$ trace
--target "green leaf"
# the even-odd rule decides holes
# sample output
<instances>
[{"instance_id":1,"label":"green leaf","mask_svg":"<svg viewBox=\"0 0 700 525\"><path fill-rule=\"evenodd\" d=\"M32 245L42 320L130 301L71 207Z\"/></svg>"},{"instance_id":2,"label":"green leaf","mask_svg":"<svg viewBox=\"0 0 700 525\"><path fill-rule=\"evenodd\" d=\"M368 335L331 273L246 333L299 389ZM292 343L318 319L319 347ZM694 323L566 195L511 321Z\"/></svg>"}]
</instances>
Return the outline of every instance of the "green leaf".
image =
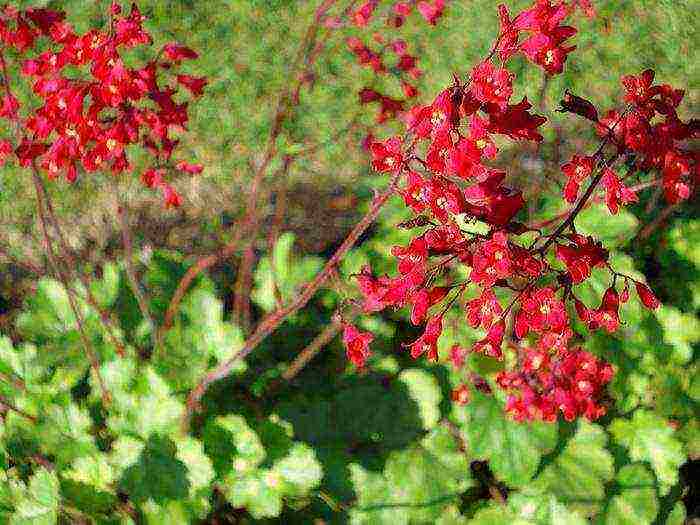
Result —
<instances>
[{"instance_id":1,"label":"green leaf","mask_svg":"<svg viewBox=\"0 0 700 525\"><path fill-rule=\"evenodd\" d=\"M555 450L553 454L545 459L544 466L541 473L528 488L532 490L553 495L561 502L574 510L578 510L583 514L592 514L598 509L605 496L605 483L611 480L614 474L613 458L606 448L607 436L600 426L580 420L577 425L576 431L570 439L560 442L561 450Z\"/></svg>"},{"instance_id":2,"label":"green leaf","mask_svg":"<svg viewBox=\"0 0 700 525\"><path fill-rule=\"evenodd\" d=\"M442 393L439 385L435 377L426 371L418 369L407 369L399 374L398 379L407 386L409 395L418 405L421 418L425 429L429 429L435 426L439 420L440 416L440 410L439 406L442 399Z\"/></svg>"},{"instance_id":3,"label":"green leaf","mask_svg":"<svg viewBox=\"0 0 700 525\"><path fill-rule=\"evenodd\" d=\"M602 205L592 205L582 211L576 218L576 227L578 232L584 235L595 235L597 239L601 240L607 248L620 246L635 236L638 226L638 221L634 215L626 209L622 209L615 215L610 214L606 206Z\"/></svg>"},{"instance_id":4,"label":"green leaf","mask_svg":"<svg viewBox=\"0 0 700 525\"><path fill-rule=\"evenodd\" d=\"M159 504L187 498L191 487L187 465L177 457L177 448L171 439L153 434L144 445L135 461L124 469L119 484L120 488L126 492L133 501L143 503L150 499Z\"/></svg>"},{"instance_id":5,"label":"green leaf","mask_svg":"<svg viewBox=\"0 0 700 525\"><path fill-rule=\"evenodd\" d=\"M642 525L652 523L659 509L655 487L655 478L645 465L633 464L622 467L617 475L616 480L620 490L620 494L614 496L608 504L605 517L605 523L611 525Z\"/></svg>"},{"instance_id":6,"label":"green leaf","mask_svg":"<svg viewBox=\"0 0 700 525\"><path fill-rule=\"evenodd\" d=\"M647 410L638 410L633 415L631 420L619 418L612 422L610 429L615 441L627 448L632 461L649 461L659 483L659 491L661 495L667 494L678 481L678 471L680 467L686 460L682 444L674 435L674 431L665 419Z\"/></svg>"},{"instance_id":7,"label":"green leaf","mask_svg":"<svg viewBox=\"0 0 700 525\"><path fill-rule=\"evenodd\" d=\"M656 316L663 327L664 340L673 347L675 351L673 356L676 363L683 364L688 362L692 358L693 352L691 345L700 341L700 321L696 316L689 314L684 314L677 309L669 306L664 305L656 311Z\"/></svg>"},{"instance_id":8,"label":"green leaf","mask_svg":"<svg viewBox=\"0 0 700 525\"><path fill-rule=\"evenodd\" d=\"M265 458L265 451L258 436L248 425L243 416L229 415L217 418L213 421L208 422L204 429L203 434L204 449L209 457L212 458L213 466L219 476L223 476L232 471L243 473L255 470Z\"/></svg>"},{"instance_id":9,"label":"green leaf","mask_svg":"<svg viewBox=\"0 0 700 525\"><path fill-rule=\"evenodd\" d=\"M255 284L251 296L256 303L267 312L272 311L277 305L277 298L274 291L276 286L280 295L285 302L289 301L297 291L299 287L311 279L319 272L323 265L323 260L313 256L295 257L292 252L295 236L287 231L280 236L273 250L271 257L263 257L260 261L254 275Z\"/></svg>"},{"instance_id":10,"label":"green leaf","mask_svg":"<svg viewBox=\"0 0 700 525\"><path fill-rule=\"evenodd\" d=\"M318 485L323 475L323 470L317 460L313 449L302 443L295 443L292 447L288 455L274 464L271 471L277 474L285 481L284 494L294 496L303 496Z\"/></svg>"},{"instance_id":11,"label":"green leaf","mask_svg":"<svg viewBox=\"0 0 700 525\"><path fill-rule=\"evenodd\" d=\"M421 443L389 455L382 476L369 472L357 464L350 464L351 475L358 498L357 503L351 511L351 522L360 524L407 523L433 523L452 505L459 502L461 493L472 485L467 457L461 451L447 428L437 427Z\"/></svg>"},{"instance_id":12,"label":"green leaf","mask_svg":"<svg viewBox=\"0 0 700 525\"><path fill-rule=\"evenodd\" d=\"M513 486L521 486L527 484L536 472L543 454L555 446L557 428L555 424L537 423L521 423L510 420L505 413L503 405L496 397L478 392L474 392L472 399L466 406L453 406L452 418L459 426L469 446L469 452L477 459L489 460L490 466L497 478Z\"/></svg>"},{"instance_id":13,"label":"green leaf","mask_svg":"<svg viewBox=\"0 0 700 525\"><path fill-rule=\"evenodd\" d=\"M66 466L79 457L88 455L98 451L93 437L90 433L92 421L87 411L79 407L72 402L49 405L46 410L46 414L40 419L35 427L36 436L45 454L55 457L55 462L59 468Z\"/></svg>"},{"instance_id":14,"label":"green leaf","mask_svg":"<svg viewBox=\"0 0 700 525\"><path fill-rule=\"evenodd\" d=\"M578 513L568 508L558 500L554 495L546 494L529 495L527 494L513 494L508 499L508 506L514 515L531 523L539 525L584 525L588 522Z\"/></svg>"},{"instance_id":15,"label":"green leaf","mask_svg":"<svg viewBox=\"0 0 700 525\"><path fill-rule=\"evenodd\" d=\"M113 401L107 423L110 429L117 434L137 435L146 438L155 433L165 434L178 432L180 419L184 409L183 403L173 395L165 380L161 377L150 367L146 367L138 373L128 385L121 383L125 378L122 374L128 370L130 365L126 364L120 371L118 366L111 367L115 374L110 380L121 384L122 390L112 391Z\"/></svg>"},{"instance_id":16,"label":"green leaf","mask_svg":"<svg viewBox=\"0 0 700 525\"><path fill-rule=\"evenodd\" d=\"M255 471L240 477L237 477L227 482L224 487L227 500L235 507L244 507L255 518L274 517L279 516L282 509L282 498L280 488L281 481L279 475L270 471Z\"/></svg>"},{"instance_id":17,"label":"green leaf","mask_svg":"<svg viewBox=\"0 0 700 525\"><path fill-rule=\"evenodd\" d=\"M10 520L10 525L45 525L57 523L59 500L59 483L55 472L51 472L42 467L30 479L26 491L18 502Z\"/></svg>"},{"instance_id":18,"label":"green leaf","mask_svg":"<svg viewBox=\"0 0 700 525\"><path fill-rule=\"evenodd\" d=\"M94 454L76 459L69 469L62 471L61 492L78 509L93 516L100 515L111 512L111 508L118 500L113 490L116 479L115 472L106 455L101 453Z\"/></svg>"}]
</instances>

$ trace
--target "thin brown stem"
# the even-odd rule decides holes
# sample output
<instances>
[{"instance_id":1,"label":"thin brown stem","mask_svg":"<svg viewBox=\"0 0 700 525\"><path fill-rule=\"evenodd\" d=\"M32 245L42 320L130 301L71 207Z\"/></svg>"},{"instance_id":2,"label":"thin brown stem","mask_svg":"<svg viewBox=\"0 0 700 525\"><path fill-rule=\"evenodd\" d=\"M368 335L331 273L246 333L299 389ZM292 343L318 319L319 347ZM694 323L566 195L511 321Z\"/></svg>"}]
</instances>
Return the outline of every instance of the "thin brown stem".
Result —
<instances>
[{"instance_id":1,"label":"thin brown stem","mask_svg":"<svg viewBox=\"0 0 700 525\"><path fill-rule=\"evenodd\" d=\"M339 333L342 328L342 322L339 316L334 316L332 320L318 336L306 347L302 350L282 374L281 376L283 380L290 381Z\"/></svg>"},{"instance_id":2,"label":"thin brown stem","mask_svg":"<svg viewBox=\"0 0 700 525\"><path fill-rule=\"evenodd\" d=\"M45 244L52 265L56 274L65 288L70 307L76 319L79 335L83 344L85 352L99 384L102 394L103 401L106 405L110 403L111 398L105 384L100 371L100 364L97 354L85 332L82 314L76 301L75 296L69 284L69 280L61 265L56 258L51 240L48 231L48 224L47 213L45 209L46 203L46 192L36 167L32 166L32 173L37 199L37 206Z\"/></svg>"},{"instance_id":3,"label":"thin brown stem","mask_svg":"<svg viewBox=\"0 0 700 525\"><path fill-rule=\"evenodd\" d=\"M125 269L130 287L136 299L141 313L143 317L150 326L151 337L154 350L158 349L157 340L157 329L149 308L149 301L145 292L140 285L133 263L134 257L133 244L128 215L128 210L125 204L121 204L117 199L116 208L122 232L122 238L125 255Z\"/></svg>"},{"instance_id":4,"label":"thin brown stem","mask_svg":"<svg viewBox=\"0 0 700 525\"><path fill-rule=\"evenodd\" d=\"M395 191L402 171L398 170L392 177L387 189L375 197L368 212L353 229L335 253L313 280L309 283L292 303L281 309L276 310L264 318L253 333L245 342L242 348L226 361L200 379L188 396L187 407L183 417L183 427L188 429L190 419L195 410L199 408L199 402L211 384L226 377L230 374L238 360L243 359L249 354L290 316L302 308L308 303L318 290L334 272L336 266L355 244L361 236L375 220L384 204Z\"/></svg>"},{"instance_id":5,"label":"thin brown stem","mask_svg":"<svg viewBox=\"0 0 700 525\"><path fill-rule=\"evenodd\" d=\"M100 306L91 289L90 282L84 274L80 271L76 260L60 226L51 198L45 185L34 163L32 167L35 179L35 184L38 184L42 192L47 213L47 215L56 236L62 249L62 258L68 262L65 268L67 272L66 286L68 291L77 296L77 292L71 283L71 276L75 275L80 281L84 289L84 298L89 305L98 313L108 338L119 355L125 357L125 351L123 346L119 341L114 332L113 323L109 313Z\"/></svg>"},{"instance_id":6,"label":"thin brown stem","mask_svg":"<svg viewBox=\"0 0 700 525\"><path fill-rule=\"evenodd\" d=\"M8 400L3 396L0 396L0 408L14 412L24 418L34 423L38 422L36 416L34 416L17 407Z\"/></svg>"}]
</instances>

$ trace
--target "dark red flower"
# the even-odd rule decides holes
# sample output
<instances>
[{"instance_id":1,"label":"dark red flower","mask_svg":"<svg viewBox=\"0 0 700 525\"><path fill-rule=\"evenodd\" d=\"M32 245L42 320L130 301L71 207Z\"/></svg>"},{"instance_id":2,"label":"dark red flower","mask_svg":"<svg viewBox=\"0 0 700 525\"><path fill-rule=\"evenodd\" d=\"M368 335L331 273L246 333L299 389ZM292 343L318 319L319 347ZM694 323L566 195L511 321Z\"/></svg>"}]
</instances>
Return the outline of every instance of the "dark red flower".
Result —
<instances>
[{"instance_id":1,"label":"dark red flower","mask_svg":"<svg viewBox=\"0 0 700 525\"><path fill-rule=\"evenodd\" d=\"M501 231L495 231L489 240L478 243L473 255L473 267L470 276L470 280L485 287L489 287L494 285L496 281L510 277L513 272L511 257L506 234Z\"/></svg>"},{"instance_id":2,"label":"dark red flower","mask_svg":"<svg viewBox=\"0 0 700 525\"><path fill-rule=\"evenodd\" d=\"M484 289L480 296L468 302L466 306L466 319L473 328L483 327L485 329L489 329L494 319L498 318L502 312L502 308L497 299L492 289Z\"/></svg>"},{"instance_id":3,"label":"dark red flower","mask_svg":"<svg viewBox=\"0 0 700 525\"><path fill-rule=\"evenodd\" d=\"M401 137L393 137L384 142L376 142L369 146L373 157L372 164L374 169L379 172L384 172L395 171L401 168L403 164L402 141Z\"/></svg>"},{"instance_id":4,"label":"dark red flower","mask_svg":"<svg viewBox=\"0 0 700 525\"><path fill-rule=\"evenodd\" d=\"M644 306L649 309L653 310L658 308L661 303L649 287L640 282L635 281L636 290L641 301Z\"/></svg>"},{"instance_id":5,"label":"dark red flower","mask_svg":"<svg viewBox=\"0 0 700 525\"><path fill-rule=\"evenodd\" d=\"M373 334L366 332L362 332L353 325L345 323L343 333L343 343L346 349L346 353L347 357L356 367L361 368L365 366L367 358L372 354L369 347L374 338Z\"/></svg>"},{"instance_id":6,"label":"dark red flower","mask_svg":"<svg viewBox=\"0 0 700 525\"><path fill-rule=\"evenodd\" d=\"M489 61L485 61L474 68L471 75L471 94L478 100L484 103L492 103L498 106L501 110L505 110L509 100L513 93L512 82L514 75L504 68L497 68Z\"/></svg>"}]
</instances>

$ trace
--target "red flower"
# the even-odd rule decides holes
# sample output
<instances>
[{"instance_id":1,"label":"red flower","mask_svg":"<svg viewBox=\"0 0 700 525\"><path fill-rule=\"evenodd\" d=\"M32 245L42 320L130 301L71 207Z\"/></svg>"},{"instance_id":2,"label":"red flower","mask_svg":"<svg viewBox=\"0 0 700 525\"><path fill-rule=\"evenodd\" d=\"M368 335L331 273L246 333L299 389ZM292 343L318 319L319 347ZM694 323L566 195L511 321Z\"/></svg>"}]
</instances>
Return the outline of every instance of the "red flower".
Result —
<instances>
[{"instance_id":1,"label":"red flower","mask_svg":"<svg viewBox=\"0 0 700 525\"><path fill-rule=\"evenodd\" d=\"M370 343L373 341L374 337L371 333L359 331L353 324L344 324L343 339L343 343L346 349L347 358L354 363L356 367L361 368L365 366L367 358L372 354L369 348Z\"/></svg>"},{"instance_id":2,"label":"red flower","mask_svg":"<svg viewBox=\"0 0 700 525\"><path fill-rule=\"evenodd\" d=\"M602 248L602 243L594 241L593 237L586 237L575 234L568 237L575 243L574 246L569 246L558 244L556 248L556 255L566 266L568 272L572 279L573 283L578 283L582 282L590 277L592 268L603 266L608 257L608 251Z\"/></svg>"},{"instance_id":3,"label":"red flower","mask_svg":"<svg viewBox=\"0 0 700 525\"><path fill-rule=\"evenodd\" d=\"M488 129L493 133L497 133L505 135L515 140L533 140L539 142L543 141L543 136L537 132L537 128L543 125L547 119L542 116L529 113L528 110L532 107L525 96L521 102L515 105L508 105L505 111L493 111L489 107L489 120Z\"/></svg>"},{"instance_id":4,"label":"red flower","mask_svg":"<svg viewBox=\"0 0 700 525\"><path fill-rule=\"evenodd\" d=\"M374 169L379 172L384 172L395 171L401 168L403 163L402 140L400 137L393 137L383 143L379 142L373 143L370 148L373 157L372 164Z\"/></svg>"},{"instance_id":5,"label":"red flower","mask_svg":"<svg viewBox=\"0 0 700 525\"><path fill-rule=\"evenodd\" d=\"M657 297L654 294L651 289L642 283L635 280L635 286L639 297L643 305L647 308L653 310L658 308L661 304Z\"/></svg>"},{"instance_id":6,"label":"red flower","mask_svg":"<svg viewBox=\"0 0 700 525\"><path fill-rule=\"evenodd\" d=\"M498 359L502 359L502 352L501 348L505 331L505 322L502 320L493 324L484 338L476 343L473 348L473 351L477 353L483 353L484 355Z\"/></svg>"},{"instance_id":7,"label":"red flower","mask_svg":"<svg viewBox=\"0 0 700 525\"><path fill-rule=\"evenodd\" d=\"M545 71L551 75L561 73L568 54L577 48L574 46L564 47L560 45L563 41L577 32L573 27L563 26L550 34L538 33L532 36L522 43L520 48L529 59L536 64L540 65Z\"/></svg>"},{"instance_id":8,"label":"red flower","mask_svg":"<svg viewBox=\"0 0 700 525\"><path fill-rule=\"evenodd\" d=\"M468 302L466 306L466 318L470 325L474 328L481 326L487 330L491 325L493 320L502 314L502 308L497 299L492 289L488 288L482 292L481 296Z\"/></svg>"},{"instance_id":9,"label":"red flower","mask_svg":"<svg viewBox=\"0 0 700 525\"><path fill-rule=\"evenodd\" d=\"M368 0L358 8L355 12L353 17L356 26L361 27L365 27L368 23L372 16L372 15L378 4L378 0Z\"/></svg>"},{"instance_id":10,"label":"red flower","mask_svg":"<svg viewBox=\"0 0 700 525\"><path fill-rule=\"evenodd\" d=\"M413 343L408 345L411 349L411 357L415 359L426 353L429 360L437 361L438 356L437 342L442 333L442 316L438 316L430 319L427 323L424 333Z\"/></svg>"},{"instance_id":11,"label":"red flower","mask_svg":"<svg viewBox=\"0 0 700 525\"><path fill-rule=\"evenodd\" d=\"M417 8L420 13L429 24L434 25L436 24L438 19L442 16L445 5L445 0L432 0L432 4L428 1L421 1L417 3Z\"/></svg>"},{"instance_id":12,"label":"red flower","mask_svg":"<svg viewBox=\"0 0 700 525\"><path fill-rule=\"evenodd\" d=\"M571 161L561 166L562 172L567 176L568 181L564 189L564 195L567 201L572 204L576 201L581 183L592 174L595 164L595 158L588 156L582 156L574 155Z\"/></svg>"},{"instance_id":13,"label":"red flower","mask_svg":"<svg viewBox=\"0 0 700 525\"><path fill-rule=\"evenodd\" d=\"M642 107L648 100L659 91L651 87L654 79L655 74L653 70L647 69L638 76L622 76L622 83L625 89L625 101Z\"/></svg>"},{"instance_id":14,"label":"red flower","mask_svg":"<svg viewBox=\"0 0 700 525\"><path fill-rule=\"evenodd\" d=\"M620 324L619 313L619 296L615 288L611 286L605 292L602 299L601 305L597 310L590 312L589 326L595 328L602 326L607 332L612 333L616 331Z\"/></svg>"},{"instance_id":15,"label":"red flower","mask_svg":"<svg viewBox=\"0 0 700 525\"><path fill-rule=\"evenodd\" d=\"M185 46L173 42L165 45L163 49L164 54L171 60L176 63L186 60L197 59L199 55L193 50Z\"/></svg>"},{"instance_id":16,"label":"red flower","mask_svg":"<svg viewBox=\"0 0 700 525\"><path fill-rule=\"evenodd\" d=\"M181 74L177 74L177 81L191 92L193 96L198 97L202 95L204 89L208 82L205 77L197 77Z\"/></svg>"},{"instance_id":17,"label":"red flower","mask_svg":"<svg viewBox=\"0 0 700 525\"><path fill-rule=\"evenodd\" d=\"M388 292L391 281L388 277L375 278L371 273L369 266L364 266L360 273L356 275L361 292L364 297L363 312L368 313L382 310L391 304L385 299Z\"/></svg>"},{"instance_id":18,"label":"red flower","mask_svg":"<svg viewBox=\"0 0 700 525\"><path fill-rule=\"evenodd\" d=\"M514 328L516 336L521 339L531 331L540 333L549 330L556 332L563 332L568 325L568 317L564 303L556 297L555 290L549 287L523 293L520 299L521 309L516 316Z\"/></svg>"},{"instance_id":19,"label":"red flower","mask_svg":"<svg viewBox=\"0 0 700 525\"><path fill-rule=\"evenodd\" d=\"M449 287L435 287L430 290L422 289L412 295L410 302L413 303L413 307L411 315L411 322L415 325L421 324L425 319L427 313L430 308L441 301L442 301L449 291Z\"/></svg>"},{"instance_id":20,"label":"red flower","mask_svg":"<svg viewBox=\"0 0 700 525\"><path fill-rule=\"evenodd\" d=\"M2 103L0 107L0 117L9 119L13 119L17 118L17 112L20 106L18 101L13 95L9 94L5 94L2 99Z\"/></svg>"},{"instance_id":21,"label":"red flower","mask_svg":"<svg viewBox=\"0 0 700 525\"><path fill-rule=\"evenodd\" d=\"M162 183L160 186L164 196L166 208L176 207L180 207L182 204L182 198L173 187L166 183Z\"/></svg>"},{"instance_id":22,"label":"red flower","mask_svg":"<svg viewBox=\"0 0 700 525\"><path fill-rule=\"evenodd\" d=\"M602 178L601 182L606 191L605 201L611 214L617 214L621 204L624 205L639 201L637 195L623 184L612 170L605 168L605 173Z\"/></svg>"},{"instance_id":23,"label":"red flower","mask_svg":"<svg viewBox=\"0 0 700 525\"><path fill-rule=\"evenodd\" d=\"M461 347L457 343L451 347L449 358L452 365L455 369L459 369L463 367L465 362L465 357L468 355L469 351L468 349Z\"/></svg>"},{"instance_id":24,"label":"red flower","mask_svg":"<svg viewBox=\"0 0 700 525\"><path fill-rule=\"evenodd\" d=\"M511 190L500 184L506 174L498 174L481 183L468 187L463 193L466 204L466 211L476 218L497 226L504 226L509 223L525 203L521 192Z\"/></svg>"},{"instance_id":25,"label":"red flower","mask_svg":"<svg viewBox=\"0 0 700 525\"><path fill-rule=\"evenodd\" d=\"M459 405L465 405L469 403L470 399L470 390L467 384L462 384L451 392L451 397L452 401Z\"/></svg>"},{"instance_id":26,"label":"red flower","mask_svg":"<svg viewBox=\"0 0 700 525\"><path fill-rule=\"evenodd\" d=\"M418 91L416 87L411 84L407 82L402 80L401 83L403 93L406 98L412 98L417 96L418 95Z\"/></svg>"},{"instance_id":27,"label":"red flower","mask_svg":"<svg viewBox=\"0 0 700 525\"><path fill-rule=\"evenodd\" d=\"M181 161L176 164L176 168L181 171L194 175L201 174L204 168L202 164L191 164L184 161Z\"/></svg>"},{"instance_id":28,"label":"red flower","mask_svg":"<svg viewBox=\"0 0 700 525\"><path fill-rule=\"evenodd\" d=\"M494 285L496 281L510 277L513 271L510 251L508 247L508 240L506 234L501 231L496 231L489 240L484 241L478 244L473 256L473 267L470 276L471 281L480 284L485 287L489 287Z\"/></svg>"},{"instance_id":29,"label":"red flower","mask_svg":"<svg viewBox=\"0 0 700 525\"><path fill-rule=\"evenodd\" d=\"M8 157L10 156L13 151L13 146L9 141L5 140L0 140L0 167L4 166L6 162Z\"/></svg>"},{"instance_id":30,"label":"red flower","mask_svg":"<svg viewBox=\"0 0 700 525\"><path fill-rule=\"evenodd\" d=\"M504 68L497 68L489 61L485 61L474 68L471 75L472 86L471 87L471 94L478 100L484 103L492 103L498 106L501 110L505 110L509 100L513 93L512 82L514 75Z\"/></svg>"}]
</instances>

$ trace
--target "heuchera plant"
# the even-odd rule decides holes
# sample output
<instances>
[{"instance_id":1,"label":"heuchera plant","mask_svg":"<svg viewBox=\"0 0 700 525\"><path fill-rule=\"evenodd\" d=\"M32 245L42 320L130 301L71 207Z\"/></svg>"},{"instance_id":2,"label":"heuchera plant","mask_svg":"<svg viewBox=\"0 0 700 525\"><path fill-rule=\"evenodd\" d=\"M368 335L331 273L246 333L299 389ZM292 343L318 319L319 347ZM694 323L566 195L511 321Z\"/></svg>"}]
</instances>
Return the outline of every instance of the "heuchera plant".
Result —
<instances>
[{"instance_id":1,"label":"heuchera plant","mask_svg":"<svg viewBox=\"0 0 700 525\"><path fill-rule=\"evenodd\" d=\"M643 305L652 309L660 305L652 291L643 283L615 271L608 261L608 252L597 238L576 233L575 218L600 191L611 214L616 214L621 207L637 201L637 190L659 181L670 204L689 198L698 177L698 153L684 148L683 141L698 136L698 121L682 122L675 112L685 93L668 85L655 85L653 70L622 78L625 106L601 114L591 102L567 92L559 110L585 118L594 126L601 141L591 152L580 152L561 167L568 180L562 198L574 205L551 234L516 220L525 203L522 193L505 185L506 173L486 163L497 158L496 135L516 141L543 141L540 129L547 119L533 113L528 99L513 100L514 73L508 69L510 59L520 53L551 76L561 73L574 46L567 43L577 29L564 23L578 6L590 16L595 15L589 2L556 2L537 0L533 6L513 16L504 5L499 6L500 31L488 57L437 95L432 104L415 106L405 113L406 134L370 144L373 168L405 181L399 192L415 217L399 226L422 230L405 246L393 247L399 270L395 276L374 276L368 266L356 277L364 297L363 310L367 314L388 308L411 307L411 323L424 326L422 336L407 346L413 358L438 359L438 345L446 312L456 303L463 305L465 321L485 334L470 350L454 346L450 356L455 367L462 369L467 352L476 352L501 360L507 347L514 352L513 366L497 375L496 385L508 392L506 409L517 420L555 421L560 412L567 421L582 416L594 421L606 412L600 397L615 372L611 366L574 344L573 322L575 315L591 331L615 332L620 325L619 309L633 284ZM592 268L607 269L611 280L596 309L588 307L575 295L574 286L590 278ZM350 358L359 368L365 365L372 337L347 323L343 337ZM473 374L466 374L467 381L452 394L456 403L468 402L470 388L484 389L484 380ZM468 279L460 281L450 279L458 266L468 268ZM488 225L487 233L475 233L466 227L477 220ZM367 61L381 71L381 63L368 56ZM628 167L625 176L618 175L618 166Z\"/></svg>"},{"instance_id":2,"label":"heuchera plant","mask_svg":"<svg viewBox=\"0 0 700 525\"><path fill-rule=\"evenodd\" d=\"M144 18L134 3L126 15L115 1L111 6L108 27L79 34L65 20L65 13L35 7L22 12L9 5L0 12L0 40L3 45L0 57L4 87L0 115L15 125L15 144L7 140L0 141L0 162L5 162L13 153L21 166L41 170L52 180L62 175L71 183L81 174L107 170L116 175L132 170L127 147L138 144L154 158L151 167L142 173L141 179L146 186L162 191L166 206L179 206L183 200L167 180L176 173L199 174L203 166L172 158L179 141L172 132L185 130L188 120L188 103L180 100L180 88L184 87L194 97L199 97L207 83L206 79L178 73L178 67L183 61L197 58L197 52L176 43L166 44L141 67L128 68L122 55L126 51L139 46L152 46L152 39L142 26ZM11 49L19 63L23 80L31 83L31 91L40 101L39 105L29 103L22 107L12 91L5 50Z\"/></svg>"}]
</instances>

